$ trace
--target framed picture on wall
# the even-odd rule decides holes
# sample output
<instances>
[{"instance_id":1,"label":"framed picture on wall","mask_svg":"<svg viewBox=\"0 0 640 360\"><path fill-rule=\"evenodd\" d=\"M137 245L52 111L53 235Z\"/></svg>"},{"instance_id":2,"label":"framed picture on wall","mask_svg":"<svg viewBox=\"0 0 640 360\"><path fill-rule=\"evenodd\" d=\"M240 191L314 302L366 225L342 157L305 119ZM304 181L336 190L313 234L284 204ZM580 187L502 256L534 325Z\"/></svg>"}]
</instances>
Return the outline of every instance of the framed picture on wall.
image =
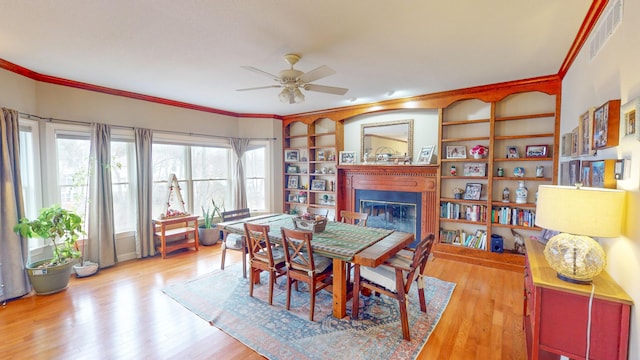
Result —
<instances>
[{"instance_id":1,"label":"framed picture on wall","mask_svg":"<svg viewBox=\"0 0 640 360\"><path fill-rule=\"evenodd\" d=\"M633 137L637 140L640 140L640 132L637 128L638 125L640 125L640 97L632 100L621 106L621 118L624 134L625 137L629 136Z\"/></svg>"},{"instance_id":2,"label":"framed picture on wall","mask_svg":"<svg viewBox=\"0 0 640 360\"><path fill-rule=\"evenodd\" d=\"M572 135L571 156L576 158L579 154L579 127L575 127L572 131Z\"/></svg>"},{"instance_id":3,"label":"framed picture on wall","mask_svg":"<svg viewBox=\"0 0 640 360\"><path fill-rule=\"evenodd\" d=\"M595 151L592 146L592 139L591 132L593 128L593 119L595 108L592 108L580 116L579 123L579 133L578 156L588 156L593 155Z\"/></svg>"},{"instance_id":4,"label":"framed picture on wall","mask_svg":"<svg viewBox=\"0 0 640 360\"><path fill-rule=\"evenodd\" d=\"M562 140L561 138L562 143L561 148L561 156L566 157L572 156L571 155L572 139L572 135L571 133L567 133L562 135Z\"/></svg>"},{"instance_id":5,"label":"framed picture on wall","mask_svg":"<svg viewBox=\"0 0 640 360\"><path fill-rule=\"evenodd\" d=\"M620 100L611 100L595 109L594 114L592 137L592 146L595 150L617 146L619 141L620 115Z\"/></svg>"}]
</instances>

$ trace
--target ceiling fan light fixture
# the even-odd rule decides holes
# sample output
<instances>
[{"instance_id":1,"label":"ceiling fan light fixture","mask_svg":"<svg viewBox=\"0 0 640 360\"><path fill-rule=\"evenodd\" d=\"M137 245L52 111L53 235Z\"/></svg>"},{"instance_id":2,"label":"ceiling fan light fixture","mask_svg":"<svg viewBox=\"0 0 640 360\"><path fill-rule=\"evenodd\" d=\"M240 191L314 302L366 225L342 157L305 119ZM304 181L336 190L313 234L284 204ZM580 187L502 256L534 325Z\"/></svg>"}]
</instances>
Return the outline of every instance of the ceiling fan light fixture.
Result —
<instances>
[{"instance_id":1,"label":"ceiling fan light fixture","mask_svg":"<svg viewBox=\"0 0 640 360\"><path fill-rule=\"evenodd\" d=\"M291 94L290 89L286 88L285 88L280 92L279 97L280 101L283 103L288 103L290 102Z\"/></svg>"},{"instance_id":2,"label":"ceiling fan light fixture","mask_svg":"<svg viewBox=\"0 0 640 360\"><path fill-rule=\"evenodd\" d=\"M295 88L295 90L293 90L293 94L295 103L300 103L304 102L305 98L304 94L301 92L299 88Z\"/></svg>"}]
</instances>

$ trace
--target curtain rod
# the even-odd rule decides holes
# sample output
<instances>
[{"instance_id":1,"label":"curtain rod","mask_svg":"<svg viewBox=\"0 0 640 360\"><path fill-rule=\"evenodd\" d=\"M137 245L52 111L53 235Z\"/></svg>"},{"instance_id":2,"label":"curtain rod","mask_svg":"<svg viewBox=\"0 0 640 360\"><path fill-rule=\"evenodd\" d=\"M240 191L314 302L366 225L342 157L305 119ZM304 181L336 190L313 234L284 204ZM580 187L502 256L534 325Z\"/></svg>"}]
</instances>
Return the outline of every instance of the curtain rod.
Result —
<instances>
[{"instance_id":1,"label":"curtain rod","mask_svg":"<svg viewBox=\"0 0 640 360\"><path fill-rule=\"evenodd\" d=\"M54 123L65 123L83 125L87 125L91 123L89 122L76 120L72 120L55 118L47 118L36 115L20 112L19 111L19 115L25 117L29 119L34 119L41 120ZM223 139L238 138L236 137L217 135L199 134L187 132L171 131L165 130L161 130L151 129L155 132L169 134L185 135L194 136L198 136L216 138L225 138ZM274 141L278 139L274 137L256 138L250 138L250 140L263 140ZM125 129L129 129L134 130L135 128L130 126L114 125L110 125L111 127Z\"/></svg>"}]
</instances>

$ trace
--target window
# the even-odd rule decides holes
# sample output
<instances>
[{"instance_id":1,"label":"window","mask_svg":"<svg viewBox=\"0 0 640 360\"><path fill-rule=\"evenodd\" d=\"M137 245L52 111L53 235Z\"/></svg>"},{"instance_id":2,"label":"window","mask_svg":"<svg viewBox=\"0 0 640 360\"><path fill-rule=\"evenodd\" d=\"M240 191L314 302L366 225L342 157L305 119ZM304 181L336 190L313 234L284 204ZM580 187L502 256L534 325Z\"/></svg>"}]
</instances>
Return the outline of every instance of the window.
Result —
<instances>
[{"instance_id":1,"label":"window","mask_svg":"<svg viewBox=\"0 0 640 360\"><path fill-rule=\"evenodd\" d=\"M20 141L20 167L23 195L23 200L25 208L25 216L30 219L37 217L41 204L40 171L39 160L38 123L30 120L20 119L19 133Z\"/></svg>"},{"instance_id":2,"label":"window","mask_svg":"<svg viewBox=\"0 0 640 360\"><path fill-rule=\"evenodd\" d=\"M260 211L267 211L268 207L267 187L266 183L267 165L266 159L267 147L264 143L253 147L249 150L245 152L244 158L244 162L246 182L246 189L248 206L253 212Z\"/></svg>"},{"instance_id":3,"label":"window","mask_svg":"<svg viewBox=\"0 0 640 360\"><path fill-rule=\"evenodd\" d=\"M84 218L86 211L86 204L88 193L88 177L90 146L90 140L88 134L76 134L60 131L56 133L55 143L56 145L58 188L58 197L60 205L64 208L75 212L79 215Z\"/></svg>"},{"instance_id":4,"label":"window","mask_svg":"<svg viewBox=\"0 0 640 360\"><path fill-rule=\"evenodd\" d=\"M122 233L130 231L135 231L136 227L137 212L135 194L133 183L134 183L135 169L130 165L135 164L135 149L132 141L111 140L111 169L114 217L114 227L116 233Z\"/></svg>"},{"instance_id":5,"label":"window","mask_svg":"<svg viewBox=\"0 0 640 360\"><path fill-rule=\"evenodd\" d=\"M167 199L169 175L175 174L179 184L185 211L194 214L200 214L203 207L207 210L211 205L211 199L215 200L217 205L226 204L228 209L231 200L230 166L231 152L230 148L226 147L203 146L199 144L188 145L164 143L154 143L152 148L153 156L153 200L152 213L155 217L162 213L167 203L175 210L181 210L174 192L171 197Z\"/></svg>"}]
</instances>

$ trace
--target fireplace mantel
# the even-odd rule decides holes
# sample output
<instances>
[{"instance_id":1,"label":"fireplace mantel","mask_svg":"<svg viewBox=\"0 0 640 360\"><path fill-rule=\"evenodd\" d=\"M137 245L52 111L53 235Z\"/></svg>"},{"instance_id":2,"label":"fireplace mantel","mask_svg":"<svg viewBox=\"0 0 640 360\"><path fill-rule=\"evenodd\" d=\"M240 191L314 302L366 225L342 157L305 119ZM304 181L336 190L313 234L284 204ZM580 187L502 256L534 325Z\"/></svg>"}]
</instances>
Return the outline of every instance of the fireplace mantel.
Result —
<instances>
[{"instance_id":1,"label":"fireplace mantel","mask_svg":"<svg viewBox=\"0 0 640 360\"><path fill-rule=\"evenodd\" d=\"M360 165L338 165L338 210L344 210L355 211L356 190L368 190L410 192L421 193L422 215L420 222L422 236L432 233L436 235L437 203L437 179L438 165L387 165L364 164Z\"/></svg>"}]
</instances>

